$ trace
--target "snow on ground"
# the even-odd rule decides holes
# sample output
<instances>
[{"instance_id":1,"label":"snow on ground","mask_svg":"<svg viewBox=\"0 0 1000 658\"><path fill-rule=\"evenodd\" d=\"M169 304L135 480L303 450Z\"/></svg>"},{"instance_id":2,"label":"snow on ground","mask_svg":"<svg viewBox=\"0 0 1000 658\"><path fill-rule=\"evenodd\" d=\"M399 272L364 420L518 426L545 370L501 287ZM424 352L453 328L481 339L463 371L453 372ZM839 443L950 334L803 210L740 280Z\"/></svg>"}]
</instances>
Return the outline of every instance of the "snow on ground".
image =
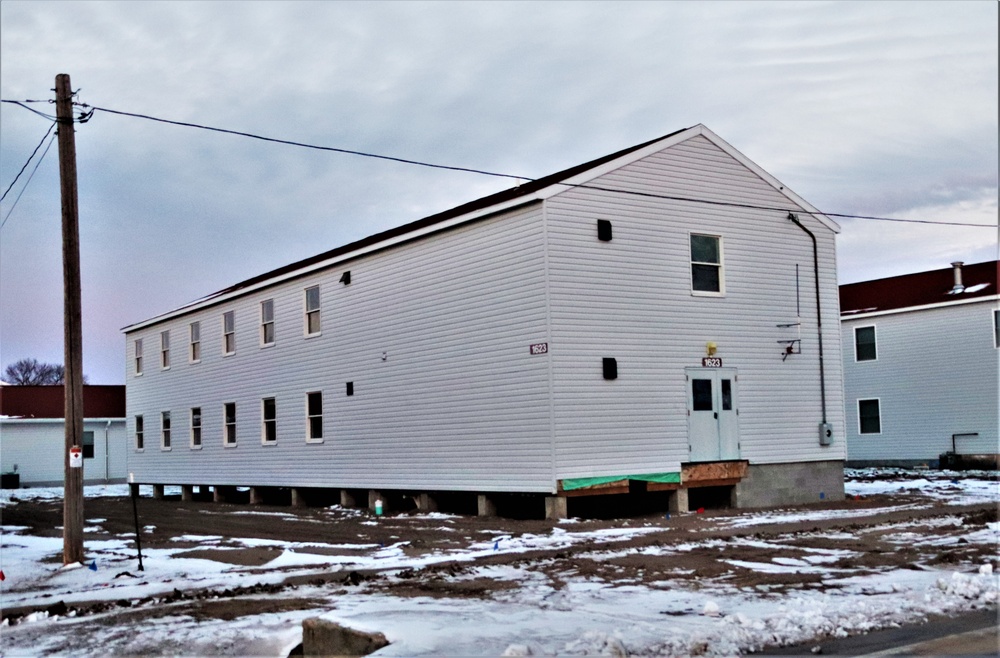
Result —
<instances>
[{"instance_id":1,"label":"snow on ground","mask_svg":"<svg viewBox=\"0 0 1000 658\"><path fill-rule=\"evenodd\" d=\"M2 655L44 655L72 650L74 655L169 654L284 655L301 640L301 620L317 614L355 628L385 632L392 644L377 653L381 656L454 655L588 655L738 654L773 644L792 644L823 636L837 637L997 604L1000 579L989 565L961 565L964 570L898 569L874 573L830 566L854 553L835 544L852 536L838 530L823 534L830 548L794 547L800 557L779 557L768 562L730 561L734 566L763 573L808 573L820 576L823 587L803 588L790 593L769 593L767 588L735 587L723 577L695 580L679 576L649 585L566 574L560 587L532 566L475 565L482 557L588 544L590 558L609 560L627 553L615 547L619 541L660 531L658 527L638 525L590 531L575 528L572 519L544 534L511 535L491 530L461 549L408 557L405 542L390 545L283 542L250 538L188 535L174 538L185 547L143 550L145 571L137 572L132 535L85 543L93 564L61 566L62 538L33 537L14 526L2 526L0 603L4 607L49 605L54 601L139 601L177 591L277 583L291 576L335 572L345 568L387 570L393 580L406 570L457 560L472 565L452 580L481 578L517 584L485 598L395 596L361 586L331 594L331 589L308 585L268 595L315 602L286 612L242 615L230 620L196 617L179 607L176 614L143 620L139 629L113 611L76 618L37 612L3 629ZM1000 501L997 482L954 474L941 481L914 474L908 482L883 479L884 473L868 469L849 474L848 495L900 494L918 487L922 496L951 505ZM719 528L846 518L931 506L922 499L888 508L832 510L781 510L740 514L715 520ZM281 552L264 567L248 567L186 556L192 545L220 551L249 547L279 548ZM693 537L690 542L631 550L652 557L720 547L725 541ZM939 540L997 546L1000 542L1000 522ZM890 541L906 544L937 540L913 531L913 522L882 525ZM17 504L13 499L61 499L62 488L2 491L0 507ZM86 496L127 496L127 485L86 487ZM780 541L740 537L729 541L765 549L789 548ZM960 517L937 517L932 522L962 533ZM447 521L448 515L432 514L424 517ZM103 519L86 520L95 528Z\"/></svg>"}]
</instances>

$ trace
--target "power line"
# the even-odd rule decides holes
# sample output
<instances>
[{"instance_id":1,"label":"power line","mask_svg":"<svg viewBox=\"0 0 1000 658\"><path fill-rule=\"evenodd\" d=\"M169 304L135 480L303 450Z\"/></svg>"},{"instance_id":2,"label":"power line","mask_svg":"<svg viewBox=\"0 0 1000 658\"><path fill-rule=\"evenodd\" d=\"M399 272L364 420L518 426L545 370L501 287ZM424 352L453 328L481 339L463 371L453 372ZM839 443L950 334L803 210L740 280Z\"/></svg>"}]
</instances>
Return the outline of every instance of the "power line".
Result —
<instances>
[{"instance_id":1,"label":"power line","mask_svg":"<svg viewBox=\"0 0 1000 658\"><path fill-rule=\"evenodd\" d=\"M372 158L431 168L464 172L536 183L536 178L463 167L444 165L349 149L325 146L268 137L246 132L214 127L188 122L175 121L147 115L127 112L80 103L75 103L80 107L89 108L89 112L78 119L84 123L97 111L118 115L144 119L156 122L222 133L315 150L326 151ZM799 208L783 208L709 200L603 187L589 184L555 183L569 187L651 198L756 210L774 211L783 213L792 212L841 218L951 226L997 228L997 225L898 218L841 213L803 211ZM18 101L2 100L13 103L35 112ZM28 102L44 102L40 101L23 101Z\"/></svg>"},{"instance_id":2,"label":"power line","mask_svg":"<svg viewBox=\"0 0 1000 658\"><path fill-rule=\"evenodd\" d=\"M163 123L246 137L259 140L317 150L334 152L361 156L432 168L464 172L490 176L520 180L533 180L526 177L462 167L437 164L385 155L376 154L341 148L323 146L263 136L245 132L165 119L139 114L120 111L84 104L76 104L82 107L91 109L91 113L95 110L119 115L145 119Z\"/></svg>"},{"instance_id":3,"label":"power line","mask_svg":"<svg viewBox=\"0 0 1000 658\"><path fill-rule=\"evenodd\" d=\"M44 159L56 136L52 135L49 142L25 183L4 219L0 224L0 230L2 230L15 208L18 202L30 183L35 173Z\"/></svg>"},{"instance_id":4,"label":"power line","mask_svg":"<svg viewBox=\"0 0 1000 658\"><path fill-rule=\"evenodd\" d=\"M32 159L38 151L55 126L55 121L48 128L45 134L22 167L10 185L0 198L0 202L2 202L30 163Z\"/></svg>"}]
</instances>

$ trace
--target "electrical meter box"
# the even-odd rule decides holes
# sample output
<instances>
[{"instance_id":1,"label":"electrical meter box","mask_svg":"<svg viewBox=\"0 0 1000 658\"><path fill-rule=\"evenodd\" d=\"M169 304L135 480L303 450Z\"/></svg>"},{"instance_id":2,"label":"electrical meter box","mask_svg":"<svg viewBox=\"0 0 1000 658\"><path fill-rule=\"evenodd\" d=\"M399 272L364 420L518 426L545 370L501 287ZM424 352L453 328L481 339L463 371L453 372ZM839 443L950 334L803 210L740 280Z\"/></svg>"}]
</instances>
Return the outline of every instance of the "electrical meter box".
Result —
<instances>
[{"instance_id":1,"label":"electrical meter box","mask_svg":"<svg viewBox=\"0 0 1000 658\"><path fill-rule=\"evenodd\" d=\"M833 431L832 424L828 423L819 423L819 444L822 446L828 446L833 444Z\"/></svg>"}]
</instances>

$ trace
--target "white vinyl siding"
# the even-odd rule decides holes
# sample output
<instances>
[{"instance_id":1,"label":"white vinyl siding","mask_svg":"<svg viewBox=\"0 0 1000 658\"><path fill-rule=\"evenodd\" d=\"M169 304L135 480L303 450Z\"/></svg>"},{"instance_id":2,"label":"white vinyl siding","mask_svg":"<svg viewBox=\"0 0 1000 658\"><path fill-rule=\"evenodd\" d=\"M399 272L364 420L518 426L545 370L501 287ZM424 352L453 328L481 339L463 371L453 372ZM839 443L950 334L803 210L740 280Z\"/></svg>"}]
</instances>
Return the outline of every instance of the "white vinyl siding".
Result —
<instances>
[{"instance_id":1,"label":"white vinyl siding","mask_svg":"<svg viewBox=\"0 0 1000 658\"><path fill-rule=\"evenodd\" d=\"M688 458L685 367L699 367L708 342L716 342L724 366L738 369L740 454L755 464L844 459L845 453L834 232L804 213L799 219L817 236L823 315L827 418L834 428L833 446L818 446L818 424L822 420L811 238L780 212L725 207L577 188L550 198L545 208L548 231L556 455L558 478L679 471ZM709 141L698 136L601 177L593 185L650 194L777 207L787 206L788 199ZM725 296L694 296L691 286L691 232L724 237ZM799 267L802 352L782 361L780 340L791 336L777 324L796 322L796 263ZM614 216L614 239L608 243L597 240L595 220ZM610 382L602 378L602 357L617 358L618 378Z\"/></svg>"},{"instance_id":2,"label":"white vinyl siding","mask_svg":"<svg viewBox=\"0 0 1000 658\"><path fill-rule=\"evenodd\" d=\"M168 455L146 453L131 465L140 481L236 483L253 478L255 486L385 487L434 487L444 490L546 491L553 489L548 394L548 356L531 356L528 346L546 341L544 254L540 204L483 220L352 261L350 286L339 283L345 268L331 268L229 301L237 340L259 334L260 301L273 298L276 328L303 326L306 288L320 287L323 332L306 340L278 340L273 349L239 350L228 358L205 350L199 368L178 368L143 379L147 385L128 388L128 408L136 413L161 405L182 409L199 406L204 410L203 436L220 438L204 441L202 452L176 451ZM260 400L274 396L279 439L274 446L240 440L238 449L224 450L223 404L233 401L241 440L245 429L261 427ZM221 312L216 306L174 320L180 327L201 319L203 343L222 344ZM307 442L306 393L322 391L322 443ZM354 383L354 395L346 395L346 382ZM498 461L511 467L497 470ZM159 331L156 325L140 332Z\"/></svg>"},{"instance_id":3,"label":"white vinyl siding","mask_svg":"<svg viewBox=\"0 0 1000 658\"><path fill-rule=\"evenodd\" d=\"M65 472L65 426L62 418L50 419L0 417L0 435L2 442L0 453L0 472L9 473L16 469L22 487L63 487ZM86 462L83 471L84 484L104 484L110 481L124 482L127 478L126 465L127 453L136 454L135 442L134 417L127 422L124 418L85 418L83 422L83 445ZM0 550L7 551L7 534L4 528L4 548Z\"/></svg>"}]
</instances>

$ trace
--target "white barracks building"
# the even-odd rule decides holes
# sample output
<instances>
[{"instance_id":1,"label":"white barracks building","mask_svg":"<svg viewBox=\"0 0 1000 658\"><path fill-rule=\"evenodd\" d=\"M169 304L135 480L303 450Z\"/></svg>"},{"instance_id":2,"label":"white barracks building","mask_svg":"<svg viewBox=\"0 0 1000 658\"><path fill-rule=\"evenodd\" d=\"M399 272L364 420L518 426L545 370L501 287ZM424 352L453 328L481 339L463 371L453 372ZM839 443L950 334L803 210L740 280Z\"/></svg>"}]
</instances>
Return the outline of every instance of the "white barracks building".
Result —
<instances>
[{"instance_id":1,"label":"white barracks building","mask_svg":"<svg viewBox=\"0 0 1000 658\"><path fill-rule=\"evenodd\" d=\"M545 500L548 517L564 516L572 496L665 491L674 510L709 496L743 508L842 498L845 445L838 293L834 241L839 227L708 129L697 125L280 268L126 328L128 471L136 484L182 485L185 497L210 486L218 498L238 487L250 487L252 501L278 489L301 501L315 490L341 490L344 503L411 498L427 510L449 494L475 494L482 514L509 500Z\"/></svg>"}]
</instances>

